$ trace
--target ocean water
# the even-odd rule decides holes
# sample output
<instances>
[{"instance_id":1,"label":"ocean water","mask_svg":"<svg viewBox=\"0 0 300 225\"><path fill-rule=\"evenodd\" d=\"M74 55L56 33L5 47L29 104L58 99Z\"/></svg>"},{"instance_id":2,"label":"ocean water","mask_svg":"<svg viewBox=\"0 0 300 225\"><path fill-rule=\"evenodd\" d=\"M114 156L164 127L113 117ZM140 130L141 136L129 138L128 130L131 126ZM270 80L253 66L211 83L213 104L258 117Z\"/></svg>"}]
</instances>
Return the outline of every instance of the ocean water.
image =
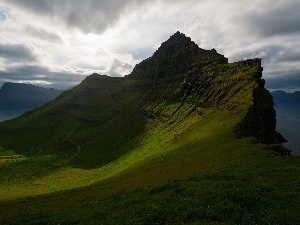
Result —
<instances>
[{"instance_id":1,"label":"ocean water","mask_svg":"<svg viewBox=\"0 0 300 225\"><path fill-rule=\"evenodd\" d=\"M288 102L275 102L275 106L274 107L276 111L277 125L277 129L276 127L277 132L281 133L288 141L288 142L282 144L283 146L292 150L292 154L295 155L299 155L300 153L300 103Z\"/></svg>"},{"instance_id":2,"label":"ocean water","mask_svg":"<svg viewBox=\"0 0 300 225\"><path fill-rule=\"evenodd\" d=\"M0 109L0 122L3 121L11 119L21 115L26 112L32 109L28 108L25 108L27 109Z\"/></svg>"}]
</instances>

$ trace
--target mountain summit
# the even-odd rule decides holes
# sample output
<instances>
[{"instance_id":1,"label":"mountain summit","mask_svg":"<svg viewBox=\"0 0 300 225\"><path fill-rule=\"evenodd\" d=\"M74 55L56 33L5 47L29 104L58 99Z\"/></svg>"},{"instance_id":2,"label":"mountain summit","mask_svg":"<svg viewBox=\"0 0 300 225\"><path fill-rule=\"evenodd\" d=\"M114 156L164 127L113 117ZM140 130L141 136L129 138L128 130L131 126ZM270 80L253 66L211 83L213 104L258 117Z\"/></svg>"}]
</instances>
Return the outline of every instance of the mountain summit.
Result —
<instances>
[{"instance_id":1,"label":"mountain summit","mask_svg":"<svg viewBox=\"0 0 300 225\"><path fill-rule=\"evenodd\" d=\"M217 53L215 49L210 50L206 50L199 48L197 44L183 34L178 31L167 40L168 41L163 42L156 52L149 58L136 65L134 69L130 75L132 77L150 77L157 76L161 77L173 74L181 73L200 65L200 64L204 65L216 63L227 63L229 60L222 55Z\"/></svg>"},{"instance_id":2,"label":"mountain summit","mask_svg":"<svg viewBox=\"0 0 300 225\"><path fill-rule=\"evenodd\" d=\"M176 33L171 36L170 37L167 41L163 42L156 52L155 52L153 56L159 58L169 58L173 56L174 57L181 54L185 53L187 56L189 53L190 57L188 58L193 58L199 54L204 52L206 50L199 48L197 44L191 40L191 38L185 36L185 34L181 33L178 30Z\"/></svg>"}]
</instances>

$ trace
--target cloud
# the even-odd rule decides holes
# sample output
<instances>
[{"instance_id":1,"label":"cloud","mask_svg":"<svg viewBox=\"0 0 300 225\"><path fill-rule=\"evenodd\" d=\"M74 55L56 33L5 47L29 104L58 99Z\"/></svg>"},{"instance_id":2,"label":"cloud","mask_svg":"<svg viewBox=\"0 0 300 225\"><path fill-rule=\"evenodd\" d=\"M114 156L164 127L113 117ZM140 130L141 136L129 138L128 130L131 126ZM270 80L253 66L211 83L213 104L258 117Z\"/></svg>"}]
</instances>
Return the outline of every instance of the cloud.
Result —
<instances>
[{"instance_id":1,"label":"cloud","mask_svg":"<svg viewBox=\"0 0 300 225\"><path fill-rule=\"evenodd\" d=\"M281 83L285 87L289 85L297 86L300 91L300 83L297 78L300 73L300 29L299 25L300 17L300 0L233 0L229 1L213 0L116 0L112 1L102 0L2 0L0 8L0 18L5 16L5 21L0 21L0 70L8 76L18 72L24 75L21 79L25 80L28 75L28 80L36 79L30 74L35 72L31 66L45 68L37 74L46 76L39 79L50 83L54 87L60 83L54 76L67 76L69 81L62 80L63 85L75 84L85 75L95 72L112 76L121 76L130 73L135 64L152 55L162 42L178 30L186 34L202 48L207 49L215 48L219 52L229 58L230 62L257 57L262 58L264 70L263 75L267 82L266 85L275 86ZM291 79L294 83L288 83L285 79Z\"/></svg>"},{"instance_id":2,"label":"cloud","mask_svg":"<svg viewBox=\"0 0 300 225\"><path fill-rule=\"evenodd\" d=\"M121 77L128 74L132 71L133 67L134 66L127 63L122 62L118 60L114 60L113 63L108 72L109 75L110 73L110 76L117 77Z\"/></svg>"},{"instance_id":3,"label":"cloud","mask_svg":"<svg viewBox=\"0 0 300 225\"><path fill-rule=\"evenodd\" d=\"M283 62L298 62L300 66L300 51L299 49L295 49L291 48L293 49L286 49L285 51L281 52L279 60Z\"/></svg>"},{"instance_id":4,"label":"cloud","mask_svg":"<svg viewBox=\"0 0 300 225\"><path fill-rule=\"evenodd\" d=\"M101 33L111 26L118 22L121 16L126 13L130 12L136 5L141 4L147 2L146 0L126 0L128 1L120 0L109 1L105 0L87 0L83 2L79 0L54 0L50 1L46 0L3 0L8 4L15 6L27 11L35 14L39 16L48 17L51 21L63 22L69 27L73 28L77 28L84 32L93 33L91 32Z\"/></svg>"},{"instance_id":5,"label":"cloud","mask_svg":"<svg viewBox=\"0 0 300 225\"><path fill-rule=\"evenodd\" d=\"M62 39L57 35L53 33L49 32L42 28L36 28L31 26L27 26L25 29L25 33L26 32L32 36L36 38L37 38L59 44L63 43Z\"/></svg>"},{"instance_id":6,"label":"cloud","mask_svg":"<svg viewBox=\"0 0 300 225\"><path fill-rule=\"evenodd\" d=\"M7 62L33 62L37 60L35 56L32 52L31 49L24 45L20 44L0 44L0 57L4 59Z\"/></svg>"},{"instance_id":7,"label":"cloud","mask_svg":"<svg viewBox=\"0 0 300 225\"><path fill-rule=\"evenodd\" d=\"M295 90L299 90L300 79L300 75L299 70L295 71L278 71L273 74L272 74L267 77L266 88L272 90L279 90L277 89L285 90L289 92L291 92Z\"/></svg>"},{"instance_id":8,"label":"cloud","mask_svg":"<svg viewBox=\"0 0 300 225\"><path fill-rule=\"evenodd\" d=\"M3 79L7 77L10 79L16 80L21 79L26 79L31 80L36 78L36 76L40 76L46 74L50 72L48 68L40 66L20 65L22 66L11 66L7 68L9 70L5 71L0 71L0 79Z\"/></svg>"},{"instance_id":9,"label":"cloud","mask_svg":"<svg viewBox=\"0 0 300 225\"><path fill-rule=\"evenodd\" d=\"M76 70L69 69L63 70L52 71L48 68L43 66L38 66L30 65L32 66L24 65L19 66L14 66L7 68L7 70L0 71L0 82L12 81L13 82L19 82L21 81L29 83L35 83L39 82L41 84L55 86L53 87L64 89L71 87L77 84L83 80L85 76L84 74L76 73Z\"/></svg>"},{"instance_id":10,"label":"cloud","mask_svg":"<svg viewBox=\"0 0 300 225\"><path fill-rule=\"evenodd\" d=\"M235 53L230 56L230 60L232 61L236 61L243 60L251 58L262 58L262 61L263 65L267 65L267 66L271 63L275 63L277 62L287 55L287 51L288 51L285 47L277 44L267 44L263 43L259 44L254 43L256 44L250 45L248 46L235 52Z\"/></svg>"},{"instance_id":11,"label":"cloud","mask_svg":"<svg viewBox=\"0 0 300 225\"><path fill-rule=\"evenodd\" d=\"M269 6L265 6L269 8L260 8L253 10L249 11L245 17L244 15L244 24L247 28L249 32L253 32L257 34L262 37L267 37L279 35L291 35L300 32L300 28L299 24L300 18L300 2L297 0L291 0L287 2L283 1L276 1L271 3L271 1Z\"/></svg>"}]
</instances>

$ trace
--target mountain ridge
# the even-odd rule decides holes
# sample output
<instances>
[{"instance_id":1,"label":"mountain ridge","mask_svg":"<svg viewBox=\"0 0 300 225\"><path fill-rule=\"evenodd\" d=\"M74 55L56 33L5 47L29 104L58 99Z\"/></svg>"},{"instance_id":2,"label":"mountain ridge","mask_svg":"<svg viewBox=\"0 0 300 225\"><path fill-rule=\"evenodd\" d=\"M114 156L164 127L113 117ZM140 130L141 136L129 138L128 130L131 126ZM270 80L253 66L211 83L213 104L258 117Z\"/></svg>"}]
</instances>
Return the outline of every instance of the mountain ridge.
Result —
<instances>
[{"instance_id":1,"label":"mountain ridge","mask_svg":"<svg viewBox=\"0 0 300 225\"><path fill-rule=\"evenodd\" d=\"M280 90L276 91L274 91L271 93L274 99L274 101L283 102L293 102L297 103L296 102L300 103L300 91L296 91L293 93L288 93L284 91Z\"/></svg>"},{"instance_id":2,"label":"mountain ridge","mask_svg":"<svg viewBox=\"0 0 300 225\"><path fill-rule=\"evenodd\" d=\"M171 36L168 40L162 43L160 47L156 50L152 56L144 60L140 63L135 66L133 70L128 76L137 78L138 77L145 77L153 75L160 77L176 73L180 73L188 69L192 68L200 63L204 65L205 64L216 62L224 63L228 63L228 59L221 54L217 53L215 49L210 50L206 50L199 48L197 44L190 40L192 39L186 36L178 31Z\"/></svg>"},{"instance_id":3,"label":"mountain ridge","mask_svg":"<svg viewBox=\"0 0 300 225\"><path fill-rule=\"evenodd\" d=\"M0 90L0 109L14 109L31 108L35 108L42 105L58 96L58 95L62 93L62 90L58 90L53 88L45 88L36 86L31 84L17 83L5 82Z\"/></svg>"},{"instance_id":4,"label":"mountain ridge","mask_svg":"<svg viewBox=\"0 0 300 225\"><path fill-rule=\"evenodd\" d=\"M141 94L140 102L163 101L171 102L174 101L186 102L195 106L206 107L216 107L225 110L233 110L237 112L248 111L243 120L239 123L234 131L238 137L251 136L256 137L258 141L269 144L277 143L275 130L276 124L276 115L271 94L264 87L265 82L262 78L262 74L261 59L250 59L233 63L228 63L228 59L214 50L205 50L200 48L189 38L179 32L175 32L167 41L163 42L156 52L150 57L135 66L132 72L124 77L115 78L104 75L94 74L86 77L80 85L62 95L61 99L69 93L69 97L65 99L63 104L58 104L58 108L53 101L51 112L56 113L67 105L66 110L87 109L96 108L97 103L88 102L85 98L89 95L98 93L111 100L120 102L131 94ZM239 99L238 104L232 100L235 95L238 99L239 91L243 88L248 88L250 94L244 99ZM99 118L95 119L91 118L80 118L80 116L74 116L78 119L92 122L99 121ZM152 113L145 112L145 116ZM246 82L251 82L245 86ZM126 107L132 107L128 104ZM132 105L136 104L132 101Z\"/></svg>"},{"instance_id":5,"label":"mountain ridge","mask_svg":"<svg viewBox=\"0 0 300 225\"><path fill-rule=\"evenodd\" d=\"M185 35L178 32L173 35L149 58L136 65L131 74L118 78L95 74L86 77L78 86L66 91L40 109L34 111L20 118L17 126L2 126L9 141L6 141L6 147L20 149L20 155L33 146L41 146L45 153L64 151L63 147L51 148L56 142L68 145L66 136L73 131L78 140L88 146L86 152L85 159L78 157L73 160L85 166L84 162L91 160L95 162L88 164L97 166L112 162L116 158L120 157L130 151L132 147L129 140L136 144L136 139L142 139L147 131L145 125L157 121L163 124L170 124L180 120L172 117L187 107L186 117L198 111L205 111L212 107L222 111L229 111L244 118L233 131L238 138L251 136L263 143L276 143L275 127L276 123L271 95L264 88L264 82L261 78L262 70L260 59L252 59L228 64L227 58L213 50L205 50L201 49ZM18 143L10 134L15 132L15 127L24 133L20 135ZM46 129L52 132L45 134L35 132ZM172 113L168 107L178 105ZM109 146L116 150L112 152L105 150ZM157 60L166 58L167 61ZM11 120L11 124L18 120ZM91 157L96 153L97 157ZM95 152L100 151L100 155Z\"/></svg>"}]
</instances>

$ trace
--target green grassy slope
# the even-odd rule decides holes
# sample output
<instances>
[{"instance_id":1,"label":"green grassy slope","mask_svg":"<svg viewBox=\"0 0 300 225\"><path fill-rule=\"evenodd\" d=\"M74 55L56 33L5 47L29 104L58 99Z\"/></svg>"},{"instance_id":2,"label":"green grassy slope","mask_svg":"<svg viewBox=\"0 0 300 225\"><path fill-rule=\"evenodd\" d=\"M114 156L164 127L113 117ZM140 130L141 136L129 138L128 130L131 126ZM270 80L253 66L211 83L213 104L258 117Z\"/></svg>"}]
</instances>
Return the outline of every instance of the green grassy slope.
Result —
<instances>
[{"instance_id":1,"label":"green grassy slope","mask_svg":"<svg viewBox=\"0 0 300 225\"><path fill-rule=\"evenodd\" d=\"M212 50L202 50L182 34L175 34L159 48L154 55L137 66L132 73L124 78L112 78L95 74L87 77L80 85L62 94L58 98L44 106L13 120L0 123L0 169L0 220L5 224L172 224L192 223L209 224L292 223L300 219L297 210L299 202L299 157L281 157L269 148L282 149L276 145L260 144L256 141L272 142L273 122L272 101L264 89L261 74L260 60L256 59L228 64L226 58ZM249 135L257 137L240 138Z\"/></svg>"},{"instance_id":2,"label":"green grassy slope","mask_svg":"<svg viewBox=\"0 0 300 225\"><path fill-rule=\"evenodd\" d=\"M223 222L228 224L271 223L283 224L288 221L291 225L300 218L297 209L299 201L299 157L280 157L275 155L273 151L263 149L268 146L251 143L253 139L236 139L231 132L239 118L228 113L217 111L212 109L199 116L196 112L190 115L189 129L180 132L174 131L174 127L165 128L147 139L140 148L130 154L104 170L76 170L69 168L60 169L60 177L55 178L46 174L41 178L36 177L32 184L25 184L32 190L31 197L2 201L0 208L1 212L1 220L14 224L56 224L62 221L66 224L117 224L121 223L130 224L173 224L177 222L197 222L218 223ZM89 186L40 196L34 196L39 189L46 192L43 186L53 184L56 188L61 183L70 185L77 180L87 184L93 179L100 180L104 172L113 175ZM156 142L160 138L170 140L162 146ZM115 174L116 168L124 168ZM176 127L181 125L176 123Z\"/></svg>"}]
</instances>

